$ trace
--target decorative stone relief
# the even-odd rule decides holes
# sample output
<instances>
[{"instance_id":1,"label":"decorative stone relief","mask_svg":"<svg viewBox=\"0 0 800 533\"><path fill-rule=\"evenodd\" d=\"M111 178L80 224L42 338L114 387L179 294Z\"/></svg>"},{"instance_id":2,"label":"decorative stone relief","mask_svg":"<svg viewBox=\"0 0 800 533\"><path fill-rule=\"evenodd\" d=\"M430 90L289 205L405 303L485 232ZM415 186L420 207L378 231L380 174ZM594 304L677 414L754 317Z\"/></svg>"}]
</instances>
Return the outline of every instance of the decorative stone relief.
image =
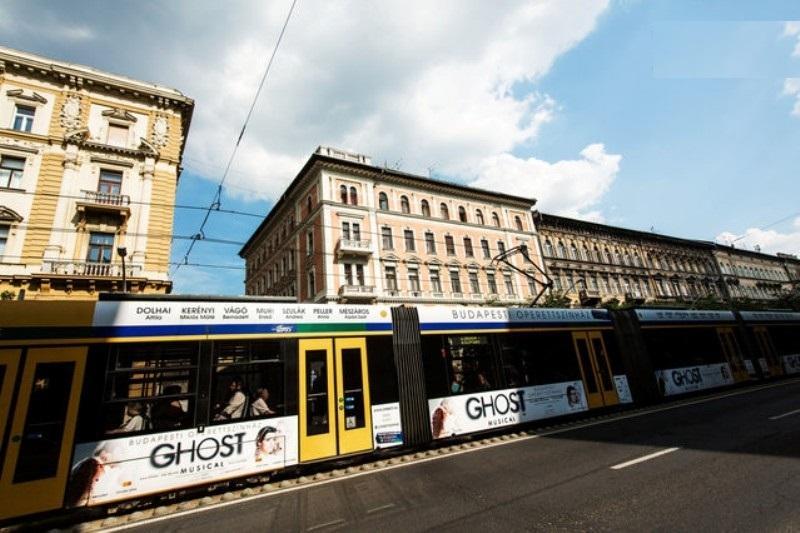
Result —
<instances>
[{"instance_id":1,"label":"decorative stone relief","mask_svg":"<svg viewBox=\"0 0 800 533\"><path fill-rule=\"evenodd\" d=\"M167 117L160 115L155 118L151 139L152 144L159 149L163 148L167 144L168 138L168 131L169 129Z\"/></svg>"},{"instance_id":2,"label":"decorative stone relief","mask_svg":"<svg viewBox=\"0 0 800 533\"><path fill-rule=\"evenodd\" d=\"M74 131L81 128L81 105L81 100L78 95L70 94L66 98L62 106L60 117L60 124L68 131Z\"/></svg>"}]
</instances>

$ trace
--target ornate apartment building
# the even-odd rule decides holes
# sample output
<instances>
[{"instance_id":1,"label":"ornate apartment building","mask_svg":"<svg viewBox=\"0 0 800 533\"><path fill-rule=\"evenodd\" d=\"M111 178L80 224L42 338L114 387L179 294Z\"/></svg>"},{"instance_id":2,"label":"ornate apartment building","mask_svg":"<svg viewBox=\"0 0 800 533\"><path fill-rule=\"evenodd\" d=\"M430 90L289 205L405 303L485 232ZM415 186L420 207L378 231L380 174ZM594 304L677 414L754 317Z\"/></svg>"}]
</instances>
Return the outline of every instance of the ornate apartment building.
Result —
<instances>
[{"instance_id":1,"label":"ornate apartment building","mask_svg":"<svg viewBox=\"0 0 800 533\"><path fill-rule=\"evenodd\" d=\"M194 102L176 90L30 54L0 47L0 292L6 298L94 298L100 291L169 292L171 288L168 272L176 186ZM122 287L121 248L126 252L127 287Z\"/></svg>"},{"instance_id":2,"label":"ornate apartment building","mask_svg":"<svg viewBox=\"0 0 800 533\"><path fill-rule=\"evenodd\" d=\"M734 298L746 298L758 300L764 300L773 299L783 291L787 291L793 288L792 276L793 271L790 257L775 256L764 253L715 244L713 249L713 253L720 270L724 283L723 287L729 297ZM798 275L795 269L794 276Z\"/></svg>"},{"instance_id":3,"label":"ornate apartment building","mask_svg":"<svg viewBox=\"0 0 800 533\"><path fill-rule=\"evenodd\" d=\"M709 294L722 296L719 285L720 276L712 253L713 244L621 228L537 212L535 219L548 272L553 281L553 288L573 300L576 304L591 305L614 298L620 301L640 303L650 300L690 300Z\"/></svg>"},{"instance_id":4,"label":"ornate apartment building","mask_svg":"<svg viewBox=\"0 0 800 533\"><path fill-rule=\"evenodd\" d=\"M372 165L369 157L320 146L239 253L246 261L246 294L296 296L299 301L340 302L492 303L524 303L543 288L528 276L491 260L500 253L524 244L529 249L529 260L518 254L508 260L520 270L543 281L536 268L543 269L531 216L535 200L462 186Z\"/></svg>"}]
</instances>

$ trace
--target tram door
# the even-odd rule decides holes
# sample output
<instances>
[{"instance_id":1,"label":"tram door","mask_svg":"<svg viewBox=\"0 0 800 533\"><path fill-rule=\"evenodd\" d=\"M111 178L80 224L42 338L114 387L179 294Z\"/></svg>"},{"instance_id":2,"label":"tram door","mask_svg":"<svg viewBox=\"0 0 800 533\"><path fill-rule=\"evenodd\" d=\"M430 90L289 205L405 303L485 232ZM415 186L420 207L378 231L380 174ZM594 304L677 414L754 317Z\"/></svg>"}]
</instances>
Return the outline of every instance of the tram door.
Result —
<instances>
[{"instance_id":1,"label":"tram door","mask_svg":"<svg viewBox=\"0 0 800 533\"><path fill-rule=\"evenodd\" d=\"M733 328L716 328L718 338L723 350L723 354L731 369L733 377L736 382L747 380L749 376L748 372L744 364L740 348L737 340L735 336Z\"/></svg>"},{"instance_id":2,"label":"tram door","mask_svg":"<svg viewBox=\"0 0 800 533\"><path fill-rule=\"evenodd\" d=\"M597 331L591 332L573 332L573 341L579 364L587 397L588 408L616 405L619 401L608 356L601 333Z\"/></svg>"},{"instance_id":3,"label":"tram door","mask_svg":"<svg viewBox=\"0 0 800 533\"><path fill-rule=\"evenodd\" d=\"M365 338L341 338L337 339L315 339L299 341L300 409L300 461L307 461L370 450L373 446L372 435L371 406L369 390L366 345Z\"/></svg>"},{"instance_id":4,"label":"tram door","mask_svg":"<svg viewBox=\"0 0 800 533\"><path fill-rule=\"evenodd\" d=\"M754 335L761 355L759 359L759 363L763 372L767 376L778 376L783 374L783 370L770 335L766 327L760 326L753 328Z\"/></svg>"},{"instance_id":5,"label":"tram door","mask_svg":"<svg viewBox=\"0 0 800 533\"><path fill-rule=\"evenodd\" d=\"M22 369L14 411L7 410L10 391L16 378L16 363L10 359L19 360L20 351L3 350L0 354L0 366L4 375L0 380L3 388L0 392L0 422L10 429L0 475L0 519L59 508L62 504L66 482L69 472L75 425L87 351L86 347L72 348L43 348L29 349Z\"/></svg>"}]
</instances>

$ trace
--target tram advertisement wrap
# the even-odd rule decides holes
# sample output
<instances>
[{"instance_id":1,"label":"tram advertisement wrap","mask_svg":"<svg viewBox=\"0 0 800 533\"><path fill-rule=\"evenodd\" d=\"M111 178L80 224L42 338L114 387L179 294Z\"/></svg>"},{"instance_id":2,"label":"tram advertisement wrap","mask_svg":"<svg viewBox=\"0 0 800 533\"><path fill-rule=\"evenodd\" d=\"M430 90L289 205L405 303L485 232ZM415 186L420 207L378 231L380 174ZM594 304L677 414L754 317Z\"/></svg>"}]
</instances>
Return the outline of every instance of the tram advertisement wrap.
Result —
<instances>
[{"instance_id":1,"label":"tram advertisement wrap","mask_svg":"<svg viewBox=\"0 0 800 533\"><path fill-rule=\"evenodd\" d=\"M783 359L785 373L788 375L800 373L800 354L794 354L790 355L784 355L782 359Z\"/></svg>"},{"instance_id":2,"label":"tram advertisement wrap","mask_svg":"<svg viewBox=\"0 0 800 533\"><path fill-rule=\"evenodd\" d=\"M516 424L588 410L583 385L580 381L560 383L493 391L479 392L429 400L429 410L432 431L434 438L441 438Z\"/></svg>"},{"instance_id":3,"label":"tram advertisement wrap","mask_svg":"<svg viewBox=\"0 0 800 533\"><path fill-rule=\"evenodd\" d=\"M268 471L297 463L297 416L272 418L207 427L201 432L195 429L118 438L76 445L65 504L71 507L94 505L188 486L206 482Z\"/></svg>"},{"instance_id":4,"label":"tram advertisement wrap","mask_svg":"<svg viewBox=\"0 0 800 533\"><path fill-rule=\"evenodd\" d=\"M729 363L719 363L710 365L704 365L672 369L656 370L655 375L663 395L668 396L733 384L734 380Z\"/></svg>"}]
</instances>

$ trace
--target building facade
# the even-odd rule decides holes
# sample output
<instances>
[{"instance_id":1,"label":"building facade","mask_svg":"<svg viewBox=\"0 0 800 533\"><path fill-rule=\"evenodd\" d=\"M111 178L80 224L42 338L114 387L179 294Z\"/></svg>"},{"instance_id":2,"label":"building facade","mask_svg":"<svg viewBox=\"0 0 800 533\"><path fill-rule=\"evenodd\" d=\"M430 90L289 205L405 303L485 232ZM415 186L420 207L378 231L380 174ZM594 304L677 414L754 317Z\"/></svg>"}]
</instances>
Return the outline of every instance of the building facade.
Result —
<instances>
[{"instance_id":1,"label":"building facade","mask_svg":"<svg viewBox=\"0 0 800 533\"><path fill-rule=\"evenodd\" d=\"M713 244L638 231L541 213L536 213L535 220L547 271L553 282L553 290L567 297L577 305L592 305L613 299L623 302L642 303L649 301L689 301L708 295L722 296L719 273L712 253Z\"/></svg>"},{"instance_id":2,"label":"building facade","mask_svg":"<svg viewBox=\"0 0 800 533\"><path fill-rule=\"evenodd\" d=\"M543 277L538 270L543 268L531 214L535 200L448 183L371 165L370 157L320 146L239 253L246 261L245 291L250 295L295 295L299 301L336 302L494 303L519 304L530 300L542 290ZM522 273L492 260L500 253L522 245L528 247L528 259L519 254L508 259Z\"/></svg>"},{"instance_id":3,"label":"building facade","mask_svg":"<svg viewBox=\"0 0 800 533\"><path fill-rule=\"evenodd\" d=\"M101 291L170 292L168 273L175 195L183 151L194 105L193 101L176 90L30 54L0 47L0 291L4 298L93 298ZM127 285L123 288L120 249L125 249Z\"/></svg>"},{"instance_id":4,"label":"building facade","mask_svg":"<svg viewBox=\"0 0 800 533\"><path fill-rule=\"evenodd\" d=\"M745 298L753 300L773 300L792 289L792 280L790 276L792 272L790 259L753 251L715 244L713 252L724 282L724 288L729 298Z\"/></svg>"}]
</instances>

